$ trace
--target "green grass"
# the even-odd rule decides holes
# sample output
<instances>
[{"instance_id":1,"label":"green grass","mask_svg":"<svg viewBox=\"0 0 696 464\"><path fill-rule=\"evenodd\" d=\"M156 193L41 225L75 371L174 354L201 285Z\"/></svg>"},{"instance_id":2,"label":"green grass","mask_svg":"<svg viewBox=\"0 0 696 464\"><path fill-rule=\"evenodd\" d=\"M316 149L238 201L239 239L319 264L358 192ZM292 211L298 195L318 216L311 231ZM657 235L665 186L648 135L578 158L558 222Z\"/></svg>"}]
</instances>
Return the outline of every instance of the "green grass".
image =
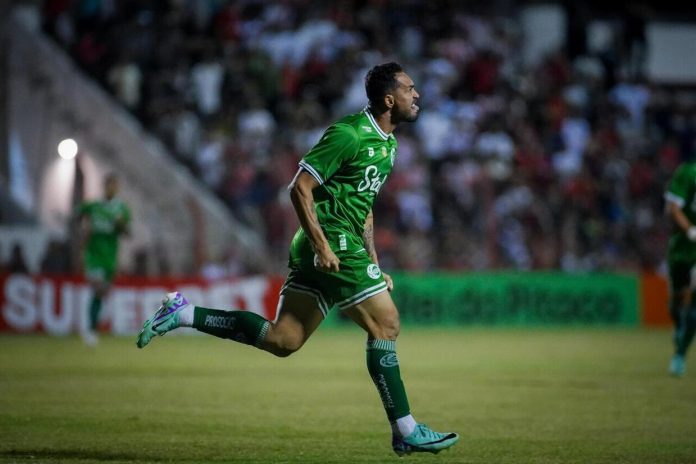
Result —
<instances>
[{"instance_id":1,"label":"green grass","mask_svg":"<svg viewBox=\"0 0 696 464\"><path fill-rule=\"evenodd\" d=\"M406 328L398 344L403 375L415 417L438 430L457 430L463 438L452 450L437 456L410 456L400 461L391 453L389 432L379 399L364 366L364 338L358 329L322 329L297 354L281 360L248 347L210 337L166 336L144 350L136 350L133 338L104 338L97 349L88 349L76 338L0 336L0 462L119 463L146 462L329 463L435 462L440 463L696 463L696 365L692 362L685 378L676 379L666 376L671 336L667 331L592 329L505 330L501 329L431 330Z\"/></svg>"}]
</instances>

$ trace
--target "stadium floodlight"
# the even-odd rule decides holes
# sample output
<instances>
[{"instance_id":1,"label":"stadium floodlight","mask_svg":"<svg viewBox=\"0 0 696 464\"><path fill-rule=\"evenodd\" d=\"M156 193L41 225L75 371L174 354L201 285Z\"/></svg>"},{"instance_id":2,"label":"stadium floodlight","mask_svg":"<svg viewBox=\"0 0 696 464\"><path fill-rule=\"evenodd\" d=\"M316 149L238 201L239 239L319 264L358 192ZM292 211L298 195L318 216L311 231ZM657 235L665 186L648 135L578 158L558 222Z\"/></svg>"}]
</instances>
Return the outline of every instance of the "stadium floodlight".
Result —
<instances>
[{"instance_id":1,"label":"stadium floodlight","mask_svg":"<svg viewBox=\"0 0 696 464\"><path fill-rule=\"evenodd\" d=\"M64 159L69 160L73 159L77 154L78 150L78 146L75 140L69 138L61 141L58 145L57 150L60 157Z\"/></svg>"}]
</instances>

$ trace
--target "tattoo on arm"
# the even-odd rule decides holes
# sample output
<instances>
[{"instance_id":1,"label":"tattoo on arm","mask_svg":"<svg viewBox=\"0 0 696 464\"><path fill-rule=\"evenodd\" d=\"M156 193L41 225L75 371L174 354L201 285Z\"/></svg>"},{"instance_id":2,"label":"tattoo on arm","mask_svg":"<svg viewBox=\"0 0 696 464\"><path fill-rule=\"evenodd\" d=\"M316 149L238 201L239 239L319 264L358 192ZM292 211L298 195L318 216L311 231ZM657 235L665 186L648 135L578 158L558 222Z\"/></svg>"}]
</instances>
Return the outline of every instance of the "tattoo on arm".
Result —
<instances>
[{"instance_id":1,"label":"tattoo on arm","mask_svg":"<svg viewBox=\"0 0 696 464\"><path fill-rule=\"evenodd\" d=\"M366 251L371 258L374 263L378 263L377 255L374 243L374 237L373 216L371 211L367 216L363 233L363 239L365 246Z\"/></svg>"}]
</instances>

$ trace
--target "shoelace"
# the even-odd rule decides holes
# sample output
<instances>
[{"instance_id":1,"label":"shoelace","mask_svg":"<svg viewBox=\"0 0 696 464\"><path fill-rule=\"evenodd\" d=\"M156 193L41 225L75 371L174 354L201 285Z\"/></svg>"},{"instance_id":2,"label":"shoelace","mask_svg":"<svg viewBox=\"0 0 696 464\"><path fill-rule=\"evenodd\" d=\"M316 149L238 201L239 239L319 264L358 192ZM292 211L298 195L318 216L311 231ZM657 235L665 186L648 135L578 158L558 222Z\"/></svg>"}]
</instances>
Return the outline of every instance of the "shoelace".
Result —
<instances>
[{"instance_id":1,"label":"shoelace","mask_svg":"<svg viewBox=\"0 0 696 464\"><path fill-rule=\"evenodd\" d=\"M179 299L175 297L173 298L164 298L160 307L156 313L155 320L163 316L165 316L171 313L171 307L180 303L183 298L178 294Z\"/></svg>"},{"instance_id":2,"label":"shoelace","mask_svg":"<svg viewBox=\"0 0 696 464\"><path fill-rule=\"evenodd\" d=\"M441 438L442 434L436 432L431 429L425 424L417 424L416 429L419 436L433 440Z\"/></svg>"}]
</instances>

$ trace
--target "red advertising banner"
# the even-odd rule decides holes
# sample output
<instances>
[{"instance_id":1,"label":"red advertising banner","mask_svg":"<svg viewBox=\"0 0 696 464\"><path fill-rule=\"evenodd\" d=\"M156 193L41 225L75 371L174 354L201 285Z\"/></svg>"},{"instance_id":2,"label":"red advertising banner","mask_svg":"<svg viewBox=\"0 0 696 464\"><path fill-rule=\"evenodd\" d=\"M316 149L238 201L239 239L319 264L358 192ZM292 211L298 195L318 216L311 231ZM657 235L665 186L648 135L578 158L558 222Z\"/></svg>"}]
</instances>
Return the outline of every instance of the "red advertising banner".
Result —
<instances>
[{"instance_id":1,"label":"red advertising banner","mask_svg":"<svg viewBox=\"0 0 696 464\"><path fill-rule=\"evenodd\" d=\"M137 333L146 319L151 316L159 305L164 294L178 289L193 305L224 309L241 309L255 312L271 320L275 318L279 290L283 282L282 278L259 276L237 279L228 279L212 282L199 279L155 278L150 279L134 278L117 278L104 304L99 325L100 330L120 334L130 334ZM87 326L87 310L91 297L91 290L83 278L70 276L65 277L19 274L0 274L0 332L13 332L17 333L40 332L58 335L78 333Z\"/></svg>"}]
</instances>

